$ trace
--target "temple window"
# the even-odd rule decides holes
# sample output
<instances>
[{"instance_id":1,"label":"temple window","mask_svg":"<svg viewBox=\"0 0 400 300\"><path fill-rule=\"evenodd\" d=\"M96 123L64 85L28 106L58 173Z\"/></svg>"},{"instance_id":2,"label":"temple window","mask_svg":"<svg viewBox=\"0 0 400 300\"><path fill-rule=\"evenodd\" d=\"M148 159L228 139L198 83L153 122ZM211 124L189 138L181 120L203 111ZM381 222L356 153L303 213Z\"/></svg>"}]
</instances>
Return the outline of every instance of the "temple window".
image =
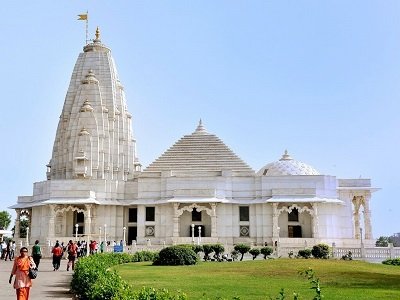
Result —
<instances>
[{"instance_id":1,"label":"temple window","mask_svg":"<svg viewBox=\"0 0 400 300\"><path fill-rule=\"evenodd\" d=\"M202 218L201 213L201 211L197 211L197 209L195 208L193 208L192 213L192 221L194 222L199 221L197 222L201 222Z\"/></svg>"},{"instance_id":2,"label":"temple window","mask_svg":"<svg viewBox=\"0 0 400 300\"><path fill-rule=\"evenodd\" d=\"M146 221L155 221L155 207L146 207Z\"/></svg>"},{"instance_id":3,"label":"temple window","mask_svg":"<svg viewBox=\"0 0 400 300\"><path fill-rule=\"evenodd\" d=\"M288 221L291 221L298 222L299 220L298 212L297 208L293 208L291 212L289 213L288 214Z\"/></svg>"},{"instance_id":4,"label":"temple window","mask_svg":"<svg viewBox=\"0 0 400 300\"><path fill-rule=\"evenodd\" d=\"M249 206L239 206L239 213L240 221L249 221Z\"/></svg>"},{"instance_id":5,"label":"temple window","mask_svg":"<svg viewBox=\"0 0 400 300\"><path fill-rule=\"evenodd\" d=\"M129 210L128 214L129 214L128 218L128 222L132 223L136 223L137 221L137 208L129 208Z\"/></svg>"}]
</instances>

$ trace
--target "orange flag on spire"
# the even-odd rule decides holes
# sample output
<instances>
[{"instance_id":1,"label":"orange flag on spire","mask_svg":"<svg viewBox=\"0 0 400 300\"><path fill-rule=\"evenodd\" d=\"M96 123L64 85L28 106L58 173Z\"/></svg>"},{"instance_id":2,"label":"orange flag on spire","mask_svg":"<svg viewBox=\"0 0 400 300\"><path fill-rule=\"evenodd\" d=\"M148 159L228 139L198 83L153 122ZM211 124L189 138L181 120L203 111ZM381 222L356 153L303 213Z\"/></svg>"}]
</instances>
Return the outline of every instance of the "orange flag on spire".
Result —
<instances>
[{"instance_id":1,"label":"orange flag on spire","mask_svg":"<svg viewBox=\"0 0 400 300\"><path fill-rule=\"evenodd\" d=\"M88 14L79 14L78 17L79 17L78 20L87 20L88 18Z\"/></svg>"}]
</instances>

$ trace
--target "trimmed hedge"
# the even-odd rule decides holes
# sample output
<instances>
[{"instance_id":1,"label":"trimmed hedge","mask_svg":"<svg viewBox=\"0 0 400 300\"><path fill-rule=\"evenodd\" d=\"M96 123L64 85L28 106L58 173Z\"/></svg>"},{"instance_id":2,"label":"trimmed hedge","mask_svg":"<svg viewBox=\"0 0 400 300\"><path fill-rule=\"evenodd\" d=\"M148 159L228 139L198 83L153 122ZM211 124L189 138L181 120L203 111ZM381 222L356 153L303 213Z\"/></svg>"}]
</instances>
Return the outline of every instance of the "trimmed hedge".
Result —
<instances>
[{"instance_id":1,"label":"trimmed hedge","mask_svg":"<svg viewBox=\"0 0 400 300\"><path fill-rule=\"evenodd\" d=\"M184 246L180 245L178 246L173 246L164 248L160 251L156 260L154 260L153 265L193 265L197 263L197 254L193 251L191 246Z\"/></svg>"},{"instance_id":2,"label":"trimmed hedge","mask_svg":"<svg viewBox=\"0 0 400 300\"><path fill-rule=\"evenodd\" d=\"M152 289L145 289L136 292L114 271L110 270L110 267L120 264L132 262L151 261L157 257L157 253L148 251L141 251L134 254L120 253L110 253L98 254L80 258L76 263L74 272L71 283L71 290L81 300L114 300L118 299L125 300L132 300L149 299L147 295L156 295L158 296L150 299L170 299L180 300L186 299L186 295L181 295L175 296L171 295L166 291L159 291Z\"/></svg>"},{"instance_id":3,"label":"trimmed hedge","mask_svg":"<svg viewBox=\"0 0 400 300\"><path fill-rule=\"evenodd\" d=\"M303 250L299 250L297 256L297 257L301 257L307 259L311 257L312 253L311 249L305 249Z\"/></svg>"}]
</instances>

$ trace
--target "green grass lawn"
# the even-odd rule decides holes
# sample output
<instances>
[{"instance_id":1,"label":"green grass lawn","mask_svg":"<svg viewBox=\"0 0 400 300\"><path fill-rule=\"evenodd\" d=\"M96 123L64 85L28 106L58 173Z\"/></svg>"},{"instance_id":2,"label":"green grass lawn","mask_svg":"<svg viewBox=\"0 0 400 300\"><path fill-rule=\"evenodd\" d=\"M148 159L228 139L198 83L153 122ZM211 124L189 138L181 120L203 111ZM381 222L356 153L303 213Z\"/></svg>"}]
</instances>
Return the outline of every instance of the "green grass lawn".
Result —
<instances>
[{"instance_id":1,"label":"green grass lawn","mask_svg":"<svg viewBox=\"0 0 400 300\"><path fill-rule=\"evenodd\" d=\"M121 265L114 267L124 279L136 288L146 287L165 288L171 292L180 290L188 295L189 299L215 299L219 297L225 299L231 299L236 296L242 299L269 299L270 295L274 300L281 288L284 288L288 299L293 299L293 292L299 293L302 299L312 299L314 292L310 289L311 285L306 278L299 275L299 271L312 268L321 282L322 293L325 299L400 299L400 267L369 263L358 261L286 259L277 259L273 260L262 260L235 262L202 262L194 266L153 266L149 263L134 263Z\"/></svg>"}]
</instances>

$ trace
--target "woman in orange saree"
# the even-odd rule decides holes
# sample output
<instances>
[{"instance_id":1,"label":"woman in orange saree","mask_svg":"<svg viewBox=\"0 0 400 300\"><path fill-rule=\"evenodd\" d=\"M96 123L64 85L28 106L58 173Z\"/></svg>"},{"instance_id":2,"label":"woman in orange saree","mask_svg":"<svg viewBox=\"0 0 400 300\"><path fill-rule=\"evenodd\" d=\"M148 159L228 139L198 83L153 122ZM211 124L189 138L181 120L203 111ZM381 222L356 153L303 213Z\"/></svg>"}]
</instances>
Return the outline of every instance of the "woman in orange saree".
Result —
<instances>
[{"instance_id":1,"label":"woman in orange saree","mask_svg":"<svg viewBox=\"0 0 400 300\"><path fill-rule=\"evenodd\" d=\"M29 268L34 268L36 267L34 263L32 258L28 254L28 250L25 246L20 249L20 257L15 258L13 268L9 280L10 285L12 280L13 275L15 275L14 286L16 290L17 300L29 300L29 294L31 285L32 287L32 282L29 276Z\"/></svg>"}]
</instances>

